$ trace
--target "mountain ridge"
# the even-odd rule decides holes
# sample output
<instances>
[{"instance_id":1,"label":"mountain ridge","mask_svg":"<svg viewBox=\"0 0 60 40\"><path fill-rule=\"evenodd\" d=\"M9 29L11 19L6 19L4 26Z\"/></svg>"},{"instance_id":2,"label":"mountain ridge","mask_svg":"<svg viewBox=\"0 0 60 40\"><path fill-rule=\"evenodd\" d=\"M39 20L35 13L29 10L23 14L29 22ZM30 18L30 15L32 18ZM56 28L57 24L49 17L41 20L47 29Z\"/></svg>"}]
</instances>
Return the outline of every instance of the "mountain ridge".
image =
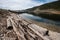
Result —
<instances>
[{"instance_id":1,"label":"mountain ridge","mask_svg":"<svg viewBox=\"0 0 60 40\"><path fill-rule=\"evenodd\" d=\"M60 21L59 16L60 18L60 1L56 1L42 5L38 6L28 9L25 10L28 11L29 14L37 15L37 16L49 19L53 20Z\"/></svg>"}]
</instances>

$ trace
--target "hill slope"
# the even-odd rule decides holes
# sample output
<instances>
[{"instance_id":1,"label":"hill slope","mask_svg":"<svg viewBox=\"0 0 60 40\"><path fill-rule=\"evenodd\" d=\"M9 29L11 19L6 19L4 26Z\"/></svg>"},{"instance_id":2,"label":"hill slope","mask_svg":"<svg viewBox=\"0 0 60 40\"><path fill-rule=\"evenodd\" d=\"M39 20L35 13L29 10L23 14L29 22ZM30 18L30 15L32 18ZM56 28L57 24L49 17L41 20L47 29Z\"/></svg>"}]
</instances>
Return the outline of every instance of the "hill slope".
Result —
<instances>
[{"instance_id":1,"label":"hill slope","mask_svg":"<svg viewBox=\"0 0 60 40\"><path fill-rule=\"evenodd\" d=\"M38 6L28 9L26 9L32 11L37 9L38 7L40 10L51 9L60 10L60 1L56 1L54 2L48 3Z\"/></svg>"},{"instance_id":2,"label":"hill slope","mask_svg":"<svg viewBox=\"0 0 60 40\"><path fill-rule=\"evenodd\" d=\"M56 1L54 2L53 2L41 5L41 6L34 7L26 10L27 11L31 14L35 15L46 18L54 20L60 21L59 16L60 18L60 1Z\"/></svg>"}]
</instances>

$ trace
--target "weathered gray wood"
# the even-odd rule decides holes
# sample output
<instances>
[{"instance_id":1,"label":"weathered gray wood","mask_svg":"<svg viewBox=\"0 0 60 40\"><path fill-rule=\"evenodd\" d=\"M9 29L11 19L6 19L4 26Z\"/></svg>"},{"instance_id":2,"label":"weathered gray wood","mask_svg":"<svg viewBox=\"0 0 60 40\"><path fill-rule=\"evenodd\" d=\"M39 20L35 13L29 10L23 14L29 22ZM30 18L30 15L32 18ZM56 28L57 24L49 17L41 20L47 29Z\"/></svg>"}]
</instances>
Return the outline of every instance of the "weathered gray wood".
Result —
<instances>
[{"instance_id":1,"label":"weathered gray wood","mask_svg":"<svg viewBox=\"0 0 60 40\"><path fill-rule=\"evenodd\" d=\"M7 29L13 29L13 27L10 20L9 19L8 17L7 22Z\"/></svg>"},{"instance_id":2,"label":"weathered gray wood","mask_svg":"<svg viewBox=\"0 0 60 40\"><path fill-rule=\"evenodd\" d=\"M24 35L22 31L18 29L20 28L18 27L17 26L12 19L10 19L12 23L14 31L15 31L19 39L20 40L26 40L24 37Z\"/></svg>"},{"instance_id":3,"label":"weathered gray wood","mask_svg":"<svg viewBox=\"0 0 60 40\"><path fill-rule=\"evenodd\" d=\"M7 37L3 37L1 38L0 39L1 40L16 40L16 38L11 38Z\"/></svg>"},{"instance_id":4,"label":"weathered gray wood","mask_svg":"<svg viewBox=\"0 0 60 40\"><path fill-rule=\"evenodd\" d=\"M49 39L40 34L38 31L34 29L29 26L30 29L34 32L40 37L44 40L49 40Z\"/></svg>"},{"instance_id":5,"label":"weathered gray wood","mask_svg":"<svg viewBox=\"0 0 60 40\"><path fill-rule=\"evenodd\" d=\"M18 15L14 14L16 15L12 14L14 15L10 15L12 16L7 19L8 20L10 20L13 27L13 29L16 33L19 40L50 40L50 39L44 36L43 36L47 30L47 29L42 28L38 26L37 25L32 23L29 21L29 22L25 20ZM8 22L10 21L6 21ZM7 25L8 25L8 24L7 23Z\"/></svg>"}]
</instances>

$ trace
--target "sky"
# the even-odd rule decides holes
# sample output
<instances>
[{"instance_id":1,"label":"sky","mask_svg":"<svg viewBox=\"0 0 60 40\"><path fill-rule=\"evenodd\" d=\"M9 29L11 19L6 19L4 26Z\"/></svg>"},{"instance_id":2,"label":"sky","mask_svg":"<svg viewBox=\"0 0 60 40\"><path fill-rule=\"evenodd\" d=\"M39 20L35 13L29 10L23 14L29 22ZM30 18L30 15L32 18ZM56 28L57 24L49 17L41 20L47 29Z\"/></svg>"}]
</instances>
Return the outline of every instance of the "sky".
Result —
<instances>
[{"instance_id":1,"label":"sky","mask_svg":"<svg viewBox=\"0 0 60 40\"><path fill-rule=\"evenodd\" d=\"M40 5L51 2L55 1L57 0L0 0L0 8L8 9L13 10L21 10L29 8Z\"/></svg>"}]
</instances>

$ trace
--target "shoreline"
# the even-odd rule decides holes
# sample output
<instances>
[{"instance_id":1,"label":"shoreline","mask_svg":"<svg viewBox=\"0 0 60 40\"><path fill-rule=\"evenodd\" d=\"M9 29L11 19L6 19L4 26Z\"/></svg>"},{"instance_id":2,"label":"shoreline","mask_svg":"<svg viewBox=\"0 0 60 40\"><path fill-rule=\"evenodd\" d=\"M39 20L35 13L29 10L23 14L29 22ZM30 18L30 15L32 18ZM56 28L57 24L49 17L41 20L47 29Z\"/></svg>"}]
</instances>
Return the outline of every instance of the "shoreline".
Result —
<instances>
[{"instance_id":1,"label":"shoreline","mask_svg":"<svg viewBox=\"0 0 60 40\"><path fill-rule=\"evenodd\" d=\"M47 28L49 30L60 33L60 26L58 26L54 24L55 25L46 23L43 22L40 22L30 19L27 18L22 16L23 18L30 21L35 24L44 28Z\"/></svg>"}]
</instances>

